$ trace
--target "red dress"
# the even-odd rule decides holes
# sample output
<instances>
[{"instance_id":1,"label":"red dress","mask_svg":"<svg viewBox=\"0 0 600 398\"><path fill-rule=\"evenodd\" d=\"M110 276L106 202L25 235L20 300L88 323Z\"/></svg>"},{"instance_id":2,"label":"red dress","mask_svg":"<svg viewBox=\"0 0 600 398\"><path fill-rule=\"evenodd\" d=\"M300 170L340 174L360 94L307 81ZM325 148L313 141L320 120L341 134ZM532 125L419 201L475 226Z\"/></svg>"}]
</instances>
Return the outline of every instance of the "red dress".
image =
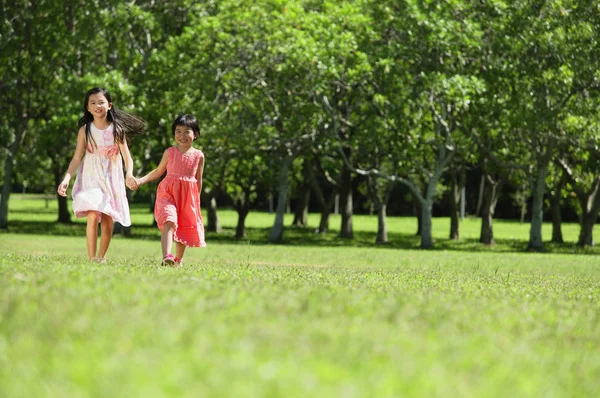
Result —
<instances>
[{"instance_id":1,"label":"red dress","mask_svg":"<svg viewBox=\"0 0 600 398\"><path fill-rule=\"evenodd\" d=\"M177 147L172 147L167 150L168 157L167 176L159 183L154 211L154 215L161 232L166 222L171 222L175 225L174 240L190 247L206 247L204 232L196 174L200 161L204 156L200 150L192 150L182 154Z\"/></svg>"}]
</instances>

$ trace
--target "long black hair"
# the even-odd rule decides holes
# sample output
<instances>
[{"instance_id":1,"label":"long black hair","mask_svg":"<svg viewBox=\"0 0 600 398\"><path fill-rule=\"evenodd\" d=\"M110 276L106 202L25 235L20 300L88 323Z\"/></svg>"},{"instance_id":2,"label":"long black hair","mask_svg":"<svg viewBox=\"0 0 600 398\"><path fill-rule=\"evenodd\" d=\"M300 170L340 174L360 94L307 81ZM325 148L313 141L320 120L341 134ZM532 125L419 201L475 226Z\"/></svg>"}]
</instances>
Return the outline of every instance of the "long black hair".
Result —
<instances>
[{"instance_id":1,"label":"long black hair","mask_svg":"<svg viewBox=\"0 0 600 398\"><path fill-rule=\"evenodd\" d=\"M113 133L116 144L121 144L131 136L143 132L146 126L145 122L140 118L129 113L119 110L113 105L108 111L107 116L107 120L113 124ZM103 95L109 103L112 103L110 94L105 88L99 87L95 87L87 91L83 105L84 114L79 120L78 125L78 129L85 125L86 141L86 149L91 142L93 147L96 147L97 145L91 134L91 124L94 120L93 116L88 109L88 104L90 96L99 93Z\"/></svg>"}]
</instances>

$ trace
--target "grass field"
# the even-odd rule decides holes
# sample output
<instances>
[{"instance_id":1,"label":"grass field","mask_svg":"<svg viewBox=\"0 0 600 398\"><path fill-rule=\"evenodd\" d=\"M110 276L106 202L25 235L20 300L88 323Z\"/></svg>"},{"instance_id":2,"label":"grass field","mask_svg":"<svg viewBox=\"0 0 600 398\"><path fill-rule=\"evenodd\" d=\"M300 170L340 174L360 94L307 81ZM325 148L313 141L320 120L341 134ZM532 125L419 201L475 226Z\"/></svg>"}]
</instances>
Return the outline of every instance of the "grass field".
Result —
<instances>
[{"instance_id":1,"label":"grass field","mask_svg":"<svg viewBox=\"0 0 600 398\"><path fill-rule=\"evenodd\" d=\"M285 245L264 244L273 215L251 214L248 220L249 238L238 242L230 238L236 217L230 212L221 212L225 233L207 236L207 249L189 249L186 266L179 270L157 266L160 250L157 231L150 226L151 217L145 208L133 209L134 239L115 236L105 266L86 262L83 224L52 226L56 209L45 211L44 201L23 201L12 207L10 233L0 233L0 397L181 397L220 396L302 397L309 396L360 397L368 396L463 397L594 397L600 395L600 265L595 248L583 251L573 248L578 226L566 225L564 231L569 244L548 247L552 253L525 253L528 226L510 222L496 222L497 247L487 248L477 245L478 220L464 220L461 243L446 240L448 220L434 219L435 251L417 250L413 219L390 219L390 245L374 246L374 217L355 217L356 242L337 239L334 232L326 237L316 237L310 231L287 229Z\"/></svg>"}]
</instances>

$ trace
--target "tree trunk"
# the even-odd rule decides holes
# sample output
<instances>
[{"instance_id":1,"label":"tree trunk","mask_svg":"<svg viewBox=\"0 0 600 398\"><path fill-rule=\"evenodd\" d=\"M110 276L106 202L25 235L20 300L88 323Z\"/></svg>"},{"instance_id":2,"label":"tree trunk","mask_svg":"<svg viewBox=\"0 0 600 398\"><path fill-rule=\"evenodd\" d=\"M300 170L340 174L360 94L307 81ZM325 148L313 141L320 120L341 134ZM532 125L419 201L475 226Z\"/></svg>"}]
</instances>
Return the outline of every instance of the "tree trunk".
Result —
<instances>
[{"instance_id":1,"label":"tree trunk","mask_svg":"<svg viewBox=\"0 0 600 398\"><path fill-rule=\"evenodd\" d=\"M476 208L475 215L480 215L481 208L482 204L484 187L485 187L485 173L482 172L482 174L480 182L478 199Z\"/></svg>"},{"instance_id":2,"label":"tree trunk","mask_svg":"<svg viewBox=\"0 0 600 398\"><path fill-rule=\"evenodd\" d=\"M377 213L378 219L378 229L375 244L383 244L388 243L387 222L387 204L389 201L394 184L393 182L388 181L385 186L385 189L383 193L383 198L380 198L376 182L376 177L369 176L367 179L367 184L369 196L372 203L372 208L374 207Z\"/></svg>"},{"instance_id":3,"label":"tree trunk","mask_svg":"<svg viewBox=\"0 0 600 398\"><path fill-rule=\"evenodd\" d=\"M527 204L526 200L523 200L521 204L520 215L520 221L521 225L525 220L525 216L527 212Z\"/></svg>"},{"instance_id":4,"label":"tree trunk","mask_svg":"<svg viewBox=\"0 0 600 398\"><path fill-rule=\"evenodd\" d=\"M0 229L8 230L8 200L9 200L11 184L13 168L13 157L9 154L5 160L5 168L4 181L0 198Z\"/></svg>"},{"instance_id":5,"label":"tree trunk","mask_svg":"<svg viewBox=\"0 0 600 398\"><path fill-rule=\"evenodd\" d=\"M21 145L23 139L26 133L27 119L22 119L20 125L16 126L15 131L15 137L13 142L9 146L5 161L4 180L1 197L0 198L0 229L8 229L8 204L11 191L11 186L15 157ZM22 111L16 113L19 115L23 115Z\"/></svg>"},{"instance_id":6,"label":"tree trunk","mask_svg":"<svg viewBox=\"0 0 600 398\"><path fill-rule=\"evenodd\" d=\"M68 208L68 198L57 194L58 210L58 217L57 222L67 224L71 223L71 214ZM61 181L61 174L63 174L56 169L59 167L56 167L54 172L55 182L55 186L59 185Z\"/></svg>"},{"instance_id":7,"label":"tree trunk","mask_svg":"<svg viewBox=\"0 0 600 398\"><path fill-rule=\"evenodd\" d=\"M376 244L384 244L388 243L387 221L387 205L384 203L379 203L377 207L378 223L378 228L376 240Z\"/></svg>"},{"instance_id":8,"label":"tree trunk","mask_svg":"<svg viewBox=\"0 0 600 398\"><path fill-rule=\"evenodd\" d=\"M543 205L546 182L545 181L548 170L548 161L544 161L545 158L538 161L537 171L532 193L532 216L530 230L530 234L528 246L528 249L534 251L539 251L543 250L542 230L543 216Z\"/></svg>"},{"instance_id":9,"label":"tree trunk","mask_svg":"<svg viewBox=\"0 0 600 398\"><path fill-rule=\"evenodd\" d=\"M301 184L299 188L298 197L295 208L294 213L294 219L291 226L300 227L308 227L308 207L310 199L311 187L310 183L307 182L308 178L308 173L305 169L311 165L305 160L304 172L303 174L305 178Z\"/></svg>"},{"instance_id":10,"label":"tree trunk","mask_svg":"<svg viewBox=\"0 0 600 398\"><path fill-rule=\"evenodd\" d=\"M600 206L600 196L599 192L600 184L600 178L597 179L591 192L579 198L581 203L582 211L580 227L580 232L577 245L583 247L594 245L593 236L593 229L597 219Z\"/></svg>"},{"instance_id":11,"label":"tree trunk","mask_svg":"<svg viewBox=\"0 0 600 398\"><path fill-rule=\"evenodd\" d=\"M119 222L114 222L112 234L113 236L121 234L123 231L123 226ZM101 233L101 228L99 230Z\"/></svg>"},{"instance_id":12,"label":"tree trunk","mask_svg":"<svg viewBox=\"0 0 600 398\"><path fill-rule=\"evenodd\" d=\"M598 214L592 215L588 213L583 213L580 226L580 233L578 239L578 246L584 247L589 246L594 246L593 237L593 228Z\"/></svg>"},{"instance_id":13,"label":"tree trunk","mask_svg":"<svg viewBox=\"0 0 600 398\"><path fill-rule=\"evenodd\" d=\"M459 232L459 219L460 221L459 207L460 195L461 189L456 172L452 171L451 185L449 206L450 216L450 233L449 238L455 240L459 240L460 237Z\"/></svg>"},{"instance_id":14,"label":"tree trunk","mask_svg":"<svg viewBox=\"0 0 600 398\"><path fill-rule=\"evenodd\" d=\"M551 241L555 243L564 243L564 240L562 232L562 221L560 205L560 198L553 197L551 201L552 230L552 237Z\"/></svg>"},{"instance_id":15,"label":"tree trunk","mask_svg":"<svg viewBox=\"0 0 600 398\"><path fill-rule=\"evenodd\" d=\"M560 207L561 203L562 191L566 182L567 174L563 171L561 176L559 180L555 185L553 194L550 198L551 211L552 223L552 237L551 241L554 243L564 243L562 231L562 222L561 209Z\"/></svg>"},{"instance_id":16,"label":"tree trunk","mask_svg":"<svg viewBox=\"0 0 600 398\"><path fill-rule=\"evenodd\" d=\"M277 201L276 214L273 226L271 228L269 240L273 243L279 243L283 240L284 226L284 215L286 210L287 202L288 180L288 172L292 162L293 158L285 155L281 162L281 167L279 179L279 192Z\"/></svg>"},{"instance_id":17,"label":"tree trunk","mask_svg":"<svg viewBox=\"0 0 600 398\"><path fill-rule=\"evenodd\" d=\"M433 248L432 231L432 208L433 198L426 198L422 204L421 202L421 221L420 225L421 229L421 242L420 247L424 249L428 249Z\"/></svg>"},{"instance_id":18,"label":"tree trunk","mask_svg":"<svg viewBox=\"0 0 600 398\"><path fill-rule=\"evenodd\" d=\"M323 207L322 207L318 231L318 233L327 233L329 230L329 219L331 212L330 210L334 204L335 199L338 193L333 192Z\"/></svg>"},{"instance_id":19,"label":"tree trunk","mask_svg":"<svg viewBox=\"0 0 600 398\"><path fill-rule=\"evenodd\" d=\"M436 189L441 173L436 172L429 180L427 184L425 197L421 201L421 243L420 248L427 249L433 248L432 229L432 208L435 195Z\"/></svg>"},{"instance_id":20,"label":"tree trunk","mask_svg":"<svg viewBox=\"0 0 600 398\"><path fill-rule=\"evenodd\" d=\"M154 192L153 191L150 195L149 207L149 211L153 214L154 214L154 210L156 203L156 193ZM153 215L152 221L152 225L153 227L157 227L158 225L155 217Z\"/></svg>"},{"instance_id":21,"label":"tree trunk","mask_svg":"<svg viewBox=\"0 0 600 398\"><path fill-rule=\"evenodd\" d=\"M319 226L316 232L319 233L327 233L329 229L329 217L334 200L335 192L330 196L329 200L326 200L320 187L312 167L308 167L308 180L313 193L318 203L321 210L321 214Z\"/></svg>"},{"instance_id":22,"label":"tree trunk","mask_svg":"<svg viewBox=\"0 0 600 398\"><path fill-rule=\"evenodd\" d=\"M417 230L415 235L417 236L421 236L422 234L422 222L421 205L420 201L413 195L413 210L415 215L417 219Z\"/></svg>"},{"instance_id":23,"label":"tree trunk","mask_svg":"<svg viewBox=\"0 0 600 398\"><path fill-rule=\"evenodd\" d=\"M235 238L243 238L246 236L245 221L246 218L249 212L249 206L245 205L243 206L238 207L240 208L236 208L238 215L238 219L237 223L236 228Z\"/></svg>"},{"instance_id":24,"label":"tree trunk","mask_svg":"<svg viewBox=\"0 0 600 398\"><path fill-rule=\"evenodd\" d=\"M245 221L250 209L250 190L243 190L241 195L236 197L233 202L233 205L238 215L238 219L237 223L236 228L235 238L242 238L246 236Z\"/></svg>"},{"instance_id":25,"label":"tree trunk","mask_svg":"<svg viewBox=\"0 0 600 398\"><path fill-rule=\"evenodd\" d=\"M495 242L493 230L493 218L495 211L495 207L499 198L501 181L494 180L489 176L487 176L482 195L481 206L481 229L479 242L488 245L495 245Z\"/></svg>"},{"instance_id":26,"label":"tree trunk","mask_svg":"<svg viewBox=\"0 0 600 398\"><path fill-rule=\"evenodd\" d=\"M71 213L68 207L68 198L63 196L57 195L58 205L58 222L67 224L71 223Z\"/></svg>"},{"instance_id":27,"label":"tree trunk","mask_svg":"<svg viewBox=\"0 0 600 398\"><path fill-rule=\"evenodd\" d=\"M341 170L340 187L340 199L341 221L340 237L349 239L353 239L353 230L352 221L353 209L352 186L352 181L351 170L344 165Z\"/></svg>"},{"instance_id":28,"label":"tree trunk","mask_svg":"<svg viewBox=\"0 0 600 398\"><path fill-rule=\"evenodd\" d=\"M217 207L217 201L215 196L211 195L207 201L208 202L207 213L207 231L219 233L222 232L222 227L218 216Z\"/></svg>"}]
</instances>

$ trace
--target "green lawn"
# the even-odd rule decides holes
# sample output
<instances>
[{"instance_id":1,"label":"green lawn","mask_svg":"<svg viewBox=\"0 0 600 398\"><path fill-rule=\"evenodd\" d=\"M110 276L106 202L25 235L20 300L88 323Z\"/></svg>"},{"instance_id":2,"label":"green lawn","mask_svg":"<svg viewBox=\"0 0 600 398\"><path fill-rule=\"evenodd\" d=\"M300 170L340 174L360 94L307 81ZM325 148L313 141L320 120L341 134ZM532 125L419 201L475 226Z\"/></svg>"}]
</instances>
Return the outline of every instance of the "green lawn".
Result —
<instances>
[{"instance_id":1,"label":"green lawn","mask_svg":"<svg viewBox=\"0 0 600 398\"><path fill-rule=\"evenodd\" d=\"M373 217L355 217L358 242L349 242L330 236L316 239L310 231L288 230L285 245L264 245L272 215L256 213L249 216L250 238L242 241L209 234L207 249L189 249L186 266L179 270L157 266L161 250L156 230L150 227L151 217L144 208L133 209L135 239L115 236L105 266L86 262L83 223L52 230L53 212L42 214L43 201L31 207L24 200L11 214L11 232L0 234L0 397L197 397L201 396L332 397L396 396L441 397L594 397L600 393L600 264L594 250L574 251L572 243L550 249L557 253L525 253L528 226L506 222L496 223L497 247L480 249L474 242L478 228L476 219L463 222L465 241L457 243L446 240L448 220L434 220L438 250L415 250L414 219L389 219L395 242L383 247L372 245ZM235 223L233 212L222 212L227 235ZM577 226L564 226L567 239L575 241ZM51 237L38 229L47 224Z\"/></svg>"}]
</instances>

